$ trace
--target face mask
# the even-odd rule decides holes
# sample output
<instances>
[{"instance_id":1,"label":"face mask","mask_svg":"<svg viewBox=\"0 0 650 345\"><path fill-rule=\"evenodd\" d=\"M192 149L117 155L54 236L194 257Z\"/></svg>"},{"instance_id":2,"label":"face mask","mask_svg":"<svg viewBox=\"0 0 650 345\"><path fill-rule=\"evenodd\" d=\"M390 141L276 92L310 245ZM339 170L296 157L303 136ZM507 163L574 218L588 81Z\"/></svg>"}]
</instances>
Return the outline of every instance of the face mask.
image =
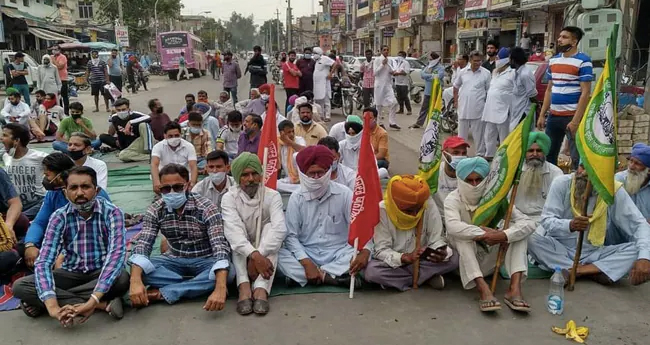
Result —
<instances>
[{"instance_id":1,"label":"face mask","mask_svg":"<svg viewBox=\"0 0 650 345\"><path fill-rule=\"evenodd\" d=\"M69 201L71 206L77 210L78 212L82 212L87 213L93 210L95 201L95 200L94 196L92 199L86 202L79 204L72 201Z\"/></svg>"},{"instance_id":2,"label":"face mask","mask_svg":"<svg viewBox=\"0 0 650 345\"><path fill-rule=\"evenodd\" d=\"M49 66L50 65L50 61L48 60L44 60L44 64L45 66Z\"/></svg>"},{"instance_id":3,"label":"face mask","mask_svg":"<svg viewBox=\"0 0 650 345\"><path fill-rule=\"evenodd\" d=\"M558 53L563 53L569 51L572 47L571 43L566 45L558 45L557 48Z\"/></svg>"},{"instance_id":4,"label":"face mask","mask_svg":"<svg viewBox=\"0 0 650 345\"><path fill-rule=\"evenodd\" d=\"M55 55L59 55L60 53L60 51L58 50L54 50L51 52Z\"/></svg>"},{"instance_id":5,"label":"face mask","mask_svg":"<svg viewBox=\"0 0 650 345\"><path fill-rule=\"evenodd\" d=\"M319 178L312 178L306 175L299 171L299 177L301 189L302 192L308 194L306 197L307 200L319 199L327 192L331 178L331 168L324 175Z\"/></svg>"},{"instance_id":6,"label":"face mask","mask_svg":"<svg viewBox=\"0 0 650 345\"><path fill-rule=\"evenodd\" d=\"M540 56L543 54L540 52L536 52L536 56Z\"/></svg>"},{"instance_id":7,"label":"face mask","mask_svg":"<svg viewBox=\"0 0 650 345\"><path fill-rule=\"evenodd\" d=\"M129 111L120 111L116 113L118 114L117 115L120 119L125 120L130 116Z\"/></svg>"},{"instance_id":8,"label":"face mask","mask_svg":"<svg viewBox=\"0 0 650 345\"><path fill-rule=\"evenodd\" d=\"M321 56L322 55L314 53L313 56L313 57L315 60L319 60Z\"/></svg>"},{"instance_id":9,"label":"face mask","mask_svg":"<svg viewBox=\"0 0 650 345\"><path fill-rule=\"evenodd\" d=\"M301 124L305 125L309 125L313 123L312 119L305 117L300 119Z\"/></svg>"},{"instance_id":10,"label":"face mask","mask_svg":"<svg viewBox=\"0 0 650 345\"><path fill-rule=\"evenodd\" d=\"M357 147L360 143L361 137L362 137L361 133L359 133L353 136L346 134L346 139L353 147Z\"/></svg>"},{"instance_id":11,"label":"face mask","mask_svg":"<svg viewBox=\"0 0 650 345\"><path fill-rule=\"evenodd\" d=\"M45 100L41 103L46 107L44 108L48 109L56 105L56 100Z\"/></svg>"},{"instance_id":12,"label":"face mask","mask_svg":"<svg viewBox=\"0 0 650 345\"><path fill-rule=\"evenodd\" d=\"M333 161L331 168L332 172L336 172L338 169L339 163L336 159L335 161Z\"/></svg>"},{"instance_id":13,"label":"face mask","mask_svg":"<svg viewBox=\"0 0 650 345\"><path fill-rule=\"evenodd\" d=\"M202 130L202 128L200 127L190 127L189 129L190 133L195 134L200 134Z\"/></svg>"},{"instance_id":14,"label":"face mask","mask_svg":"<svg viewBox=\"0 0 650 345\"><path fill-rule=\"evenodd\" d=\"M79 119L83 116L79 114L74 114L76 115L71 115L72 119L75 120Z\"/></svg>"},{"instance_id":15,"label":"face mask","mask_svg":"<svg viewBox=\"0 0 650 345\"><path fill-rule=\"evenodd\" d=\"M181 139L182 138L168 138L166 140L169 146L174 147L178 147L180 145Z\"/></svg>"},{"instance_id":16,"label":"face mask","mask_svg":"<svg viewBox=\"0 0 650 345\"><path fill-rule=\"evenodd\" d=\"M458 189L460 194L461 200L469 206L471 211L473 211L477 208L486 188L487 184L483 182L485 182L486 180L476 186L470 184L459 178L458 179Z\"/></svg>"},{"instance_id":17,"label":"face mask","mask_svg":"<svg viewBox=\"0 0 650 345\"><path fill-rule=\"evenodd\" d=\"M47 190L50 191L58 189L60 189L60 187L54 184L53 181L57 179L59 175L57 175L51 182L48 178L44 176L42 182L43 187Z\"/></svg>"},{"instance_id":18,"label":"face mask","mask_svg":"<svg viewBox=\"0 0 650 345\"><path fill-rule=\"evenodd\" d=\"M454 170L455 171L457 166L459 162L468 157L464 156L452 156L450 161L446 162L449 164L450 168Z\"/></svg>"},{"instance_id":19,"label":"face mask","mask_svg":"<svg viewBox=\"0 0 650 345\"><path fill-rule=\"evenodd\" d=\"M310 54L304 54L303 58L308 60L312 59L312 55Z\"/></svg>"},{"instance_id":20,"label":"face mask","mask_svg":"<svg viewBox=\"0 0 650 345\"><path fill-rule=\"evenodd\" d=\"M270 96L266 94L262 94L261 97L262 100L264 101L268 101L270 97Z\"/></svg>"},{"instance_id":21,"label":"face mask","mask_svg":"<svg viewBox=\"0 0 650 345\"><path fill-rule=\"evenodd\" d=\"M226 57L223 59L227 62L228 62L232 59L230 57Z\"/></svg>"},{"instance_id":22,"label":"face mask","mask_svg":"<svg viewBox=\"0 0 650 345\"><path fill-rule=\"evenodd\" d=\"M162 114L163 112L163 107L159 107L161 108L157 108L156 111L157 114Z\"/></svg>"},{"instance_id":23,"label":"face mask","mask_svg":"<svg viewBox=\"0 0 650 345\"><path fill-rule=\"evenodd\" d=\"M68 151L68 155L72 160L76 161L86 156L86 154L83 149L80 151Z\"/></svg>"},{"instance_id":24,"label":"face mask","mask_svg":"<svg viewBox=\"0 0 650 345\"><path fill-rule=\"evenodd\" d=\"M244 186L241 186L241 188L251 199L254 198L259 188L259 184L258 183L255 183Z\"/></svg>"},{"instance_id":25,"label":"face mask","mask_svg":"<svg viewBox=\"0 0 650 345\"><path fill-rule=\"evenodd\" d=\"M179 193L175 192L171 192L166 194L162 194L162 198L166 205L168 210L171 211L180 209L187 201L187 197L185 192L181 192Z\"/></svg>"},{"instance_id":26,"label":"face mask","mask_svg":"<svg viewBox=\"0 0 650 345\"><path fill-rule=\"evenodd\" d=\"M509 58L506 58L497 60L496 59L495 66L498 69L509 64L510 61Z\"/></svg>"},{"instance_id":27,"label":"face mask","mask_svg":"<svg viewBox=\"0 0 650 345\"><path fill-rule=\"evenodd\" d=\"M226 173L224 172L217 172L215 173L209 173L209 177L213 183L213 184L218 185L222 183L225 179L226 177Z\"/></svg>"},{"instance_id":28,"label":"face mask","mask_svg":"<svg viewBox=\"0 0 650 345\"><path fill-rule=\"evenodd\" d=\"M230 130L235 133L239 133L240 132L242 128L241 126L235 127L229 126Z\"/></svg>"}]
</instances>

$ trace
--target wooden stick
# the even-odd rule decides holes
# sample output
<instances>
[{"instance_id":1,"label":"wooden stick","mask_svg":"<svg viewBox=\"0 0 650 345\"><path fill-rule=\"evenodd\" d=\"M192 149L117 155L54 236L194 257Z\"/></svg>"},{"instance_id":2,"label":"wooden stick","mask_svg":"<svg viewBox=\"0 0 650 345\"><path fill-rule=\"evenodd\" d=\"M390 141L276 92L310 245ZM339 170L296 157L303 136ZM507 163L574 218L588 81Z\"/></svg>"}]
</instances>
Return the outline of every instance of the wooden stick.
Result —
<instances>
[{"instance_id":1,"label":"wooden stick","mask_svg":"<svg viewBox=\"0 0 650 345\"><path fill-rule=\"evenodd\" d=\"M416 251L420 250L421 244L421 238L423 223L423 218L426 216L423 214L417 224L416 229ZM419 266L420 260L419 256L417 256L414 263L413 274L413 289L418 289L419 273Z\"/></svg>"},{"instance_id":2,"label":"wooden stick","mask_svg":"<svg viewBox=\"0 0 650 345\"><path fill-rule=\"evenodd\" d=\"M501 266L508 247L508 243L500 243L499 249L495 266L495 271L494 271L490 287L492 293L495 294L496 285L500 269ZM509 227L516 198L518 189L518 183L515 183L512 188L512 190L508 207L504 222L503 231L507 230Z\"/></svg>"},{"instance_id":3,"label":"wooden stick","mask_svg":"<svg viewBox=\"0 0 650 345\"><path fill-rule=\"evenodd\" d=\"M576 276L576 272L578 267L581 255L582 248L584 237L584 231L580 231L579 233L576 251L573 264L572 269L570 273L568 289L569 291L573 291L575 287ZM592 183L588 180L584 193L582 197L583 201L583 206L581 211L582 215L586 217L588 212L588 203L592 190Z\"/></svg>"},{"instance_id":4,"label":"wooden stick","mask_svg":"<svg viewBox=\"0 0 650 345\"><path fill-rule=\"evenodd\" d=\"M261 192L259 211L260 209L260 214L257 220L256 236L255 241L255 248L259 248L262 227L263 225L263 210L265 195L265 190L266 172L268 161L268 147L265 147L263 157L263 173L262 186L259 188L262 188L262 194Z\"/></svg>"},{"instance_id":5,"label":"wooden stick","mask_svg":"<svg viewBox=\"0 0 650 345\"><path fill-rule=\"evenodd\" d=\"M356 274L352 274L351 279L349 293L349 297L351 300L354 296L354 288L355 286ZM354 250L353 259L352 257L352 262L356 259L358 252L358 242L359 240L357 236L354 241L354 247L353 245Z\"/></svg>"}]
</instances>

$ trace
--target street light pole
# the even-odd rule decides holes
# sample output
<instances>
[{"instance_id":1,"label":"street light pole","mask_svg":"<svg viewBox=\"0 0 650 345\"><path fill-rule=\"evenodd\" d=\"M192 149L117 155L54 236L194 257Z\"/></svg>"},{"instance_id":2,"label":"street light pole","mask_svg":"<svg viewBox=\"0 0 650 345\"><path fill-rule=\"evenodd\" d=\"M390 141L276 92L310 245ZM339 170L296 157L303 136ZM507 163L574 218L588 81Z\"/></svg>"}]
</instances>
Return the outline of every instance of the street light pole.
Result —
<instances>
[{"instance_id":1,"label":"street light pole","mask_svg":"<svg viewBox=\"0 0 650 345\"><path fill-rule=\"evenodd\" d=\"M154 16L155 34L156 47L157 49L158 31L158 20L157 11L157 7L159 0L156 0L154 6Z\"/></svg>"}]
</instances>

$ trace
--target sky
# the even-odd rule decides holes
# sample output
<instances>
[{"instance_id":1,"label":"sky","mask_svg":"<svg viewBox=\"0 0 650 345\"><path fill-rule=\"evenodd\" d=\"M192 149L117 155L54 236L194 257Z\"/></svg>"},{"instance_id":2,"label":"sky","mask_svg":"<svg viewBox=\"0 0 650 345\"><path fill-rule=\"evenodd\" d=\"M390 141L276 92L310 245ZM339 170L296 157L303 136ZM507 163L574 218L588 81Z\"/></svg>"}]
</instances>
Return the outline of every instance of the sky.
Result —
<instances>
[{"instance_id":1,"label":"sky","mask_svg":"<svg viewBox=\"0 0 650 345\"><path fill-rule=\"evenodd\" d=\"M196 15L200 14L217 19L225 20L229 19L232 12L235 11L246 16L253 14L254 16L255 24L260 25L265 21L276 17L276 9L280 10L280 21L286 22L287 0L212 0L208 1L202 0L180 0L184 6L182 13L184 15ZM312 14L312 6L317 13L320 7L317 0L292 0L291 4L293 9L294 23L295 18ZM209 14L200 13L204 11L212 11Z\"/></svg>"}]
</instances>

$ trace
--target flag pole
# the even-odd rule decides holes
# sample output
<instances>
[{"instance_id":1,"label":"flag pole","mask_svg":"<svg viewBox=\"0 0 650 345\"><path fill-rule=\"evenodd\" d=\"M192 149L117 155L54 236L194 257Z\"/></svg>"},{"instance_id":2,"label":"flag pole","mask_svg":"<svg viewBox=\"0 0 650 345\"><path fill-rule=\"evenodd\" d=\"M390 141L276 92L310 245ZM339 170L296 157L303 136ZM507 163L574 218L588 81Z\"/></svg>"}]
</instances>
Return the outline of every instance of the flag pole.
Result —
<instances>
[{"instance_id":1,"label":"flag pole","mask_svg":"<svg viewBox=\"0 0 650 345\"><path fill-rule=\"evenodd\" d=\"M413 270L413 284L412 282L413 289L418 289L419 274L420 258L418 254L413 264L414 265ZM416 228L416 237L415 252L419 251L421 244L421 237L423 222L424 214L418 222Z\"/></svg>"},{"instance_id":2,"label":"flag pole","mask_svg":"<svg viewBox=\"0 0 650 345\"><path fill-rule=\"evenodd\" d=\"M351 277L349 293L349 298L353 300L354 295L354 291L356 276L354 273ZM353 262L356 258L358 253L358 245L359 239L357 236L354 241L354 252L352 260Z\"/></svg>"},{"instance_id":3,"label":"flag pole","mask_svg":"<svg viewBox=\"0 0 650 345\"><path fill-rule=\"evenodd\" d=\"M497 280L502 263L508 247L508 243L501 243L499 247L495 268L490 286L490 291L494 294L495 292ZM508 229L510 224L513 210L517 194L519 182L518 178L513 185L510 199L506 215L505 216L503 230L504 231Z\"/></svg>"},{"instance_id":4,"label":"flag pole","mask_svg":"<svg viewBox=\"0 0 650 345\"><path fill-rule=\"evenodd\" d=\"M570 273L568 289L569 291L573 291L575 287L576 276L576 272L579 264L583 244L584 236L584 231L580 231L579 233L577 245L573 263L572 269ZM586 186L584 193L582 197L583 201L583 206L581 212L582 216L587 216L588 210L588 203L592 190L592 185L590 180L588 180Z\"/></svg>"},{"instance_id":5,"label":"flag pole","mask_svg":"<svg viewBox=\"0 0 650 345\"><path fill-rule=\"evenodd\" d=\"M260 199L260 207L259 205L260 214L257 220L256 236L255 241L255 248L259 248L262 227L263 225L263 209L265 196L266 180L266 173L268 161L268 147L265 146L263 156L263 175L262 173L263 178L261 187L262 191Z\"/></svg>"}]
</instances>

